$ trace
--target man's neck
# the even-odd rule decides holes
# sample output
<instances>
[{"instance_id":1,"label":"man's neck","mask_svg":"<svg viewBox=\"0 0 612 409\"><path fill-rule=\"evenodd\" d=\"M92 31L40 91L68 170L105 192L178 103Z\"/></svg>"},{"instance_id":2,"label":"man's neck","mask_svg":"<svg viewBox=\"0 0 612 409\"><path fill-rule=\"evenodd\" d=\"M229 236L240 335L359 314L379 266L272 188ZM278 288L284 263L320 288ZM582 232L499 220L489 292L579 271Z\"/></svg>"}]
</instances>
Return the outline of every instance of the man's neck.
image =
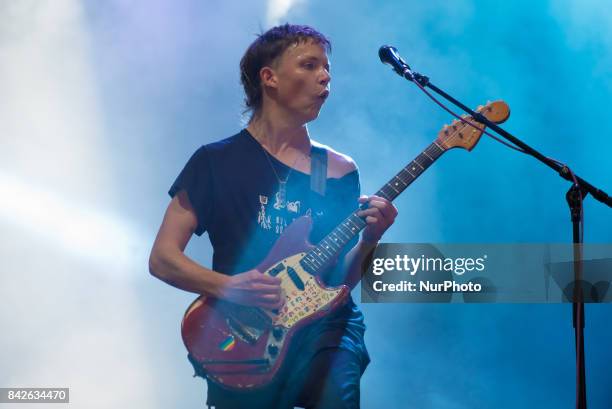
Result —
<instances>
[{"instance_id":1,"label":"man's neck","mask_svg":"<svg viewBox=\"0 0 612 409\"><path fill-rule=\"evenodd\" d=\"M310 152L310 140L306 124L301 124L297 125L289 121L262 113L250 122L247 128L251 135L271 153L276 156L293 155L296 151L304 155L308 156Z\"/></svg>"}]
</instances>

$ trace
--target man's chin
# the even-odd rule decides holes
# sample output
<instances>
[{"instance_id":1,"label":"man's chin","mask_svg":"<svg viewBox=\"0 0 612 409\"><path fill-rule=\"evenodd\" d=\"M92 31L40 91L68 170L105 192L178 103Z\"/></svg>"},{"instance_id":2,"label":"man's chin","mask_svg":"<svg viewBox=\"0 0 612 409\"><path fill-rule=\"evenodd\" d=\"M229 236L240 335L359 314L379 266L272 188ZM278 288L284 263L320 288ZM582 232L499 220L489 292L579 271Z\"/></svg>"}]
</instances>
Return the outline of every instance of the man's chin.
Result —
<instances>
[{"instance_id":1,"label":"man's chin","mask_svg":"<svg viewBox=\"0 0 612 409\"><path fill-rule=\"evenodd\" d=\"M305 124L317 119L321 110L321 106L310 106L309 109L297 111L300 113L296 116L299 117L299 122Z\"/></svg>"},{"instance_id":2,"label":"man's chin","mask_svg":"<svg viewBox=\"0 0 612 409\"><path fill-rule=\"evenodd\" d=\"M308 123L313 121L317 119L318 117L318 111L314 116L312 115L305 119L304 123Z\"/></svg>"},{"instance_id":3,"label":"man's chin","mask_svg":"<svg viewBox=\"0 0 612 409\"><path fill-rule=\"evenodd\" d=\"M319 114L321 110L321 106L315 106L313 110L307 113L307 118L308 116L307 122L310 122L318 118Z\"/></svg>"}]
</instances>

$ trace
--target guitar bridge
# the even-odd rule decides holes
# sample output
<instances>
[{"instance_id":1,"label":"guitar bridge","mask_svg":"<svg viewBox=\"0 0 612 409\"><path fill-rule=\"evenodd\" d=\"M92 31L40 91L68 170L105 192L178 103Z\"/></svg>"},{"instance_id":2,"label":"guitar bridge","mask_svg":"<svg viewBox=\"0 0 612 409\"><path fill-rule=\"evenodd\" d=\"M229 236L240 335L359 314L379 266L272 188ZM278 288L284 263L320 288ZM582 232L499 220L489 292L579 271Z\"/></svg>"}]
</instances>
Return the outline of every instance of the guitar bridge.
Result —
<instances>
[{"instance_id":1,"label":"guitar bridge","mask_svg":"<svg viewBox=\"0 0 612 409\"><path fill-rule=\"evenodd\" d=\"M257 308L244 306L224 301L219 301L218 305L225 313L227 326L233 334L245 342L251 344L255 344L263 334L266 329L270 328L272 321L263 311Z\"/></svg>"},{"instance_id":2,"label":"guitar bridge","mask_svg":"<svg viewBox=\"0 0 612 409\"><path fill-rule=\"evenodd\" d=\"M262 330L244 325L231 317L226 319L227 325L232 333L244 341L250 344L255 344L263 332Z\"/></svg>"}]
</instances>

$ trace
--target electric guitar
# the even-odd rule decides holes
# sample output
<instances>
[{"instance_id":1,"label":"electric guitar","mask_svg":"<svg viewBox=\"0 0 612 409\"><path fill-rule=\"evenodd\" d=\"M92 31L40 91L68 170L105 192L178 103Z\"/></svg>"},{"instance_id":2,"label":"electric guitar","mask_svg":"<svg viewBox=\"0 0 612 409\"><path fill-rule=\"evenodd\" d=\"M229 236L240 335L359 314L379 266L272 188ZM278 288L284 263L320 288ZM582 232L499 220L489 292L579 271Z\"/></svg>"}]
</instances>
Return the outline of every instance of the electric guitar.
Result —
<instances>
[{"instance_id":1,"label":"electric guitar","mask_svg":"<svg viewBox=\"0 0 612 409\"><path fill-rule=\"evenodd\" d=\"M264 274L281 278L282 295L286 297L285 305L278 311L244 306L201 295L187 309L181 325L182 338L197 372L229 390L248 390L263 387L274 379L285 359L289 346L297 331L339 307L347 301L350 291L347 286L326 287L318 277L333 266L343 247L366 227L366 221L356 214L361 209L356 209L315 246L307 241L313 223L309 215L298 218L284 230L266 257L256 268ZM463 116L464 120L472 125L456 120L441 129L435 141L383 186L376 195L392 201L415 180L445 152L453 148L461 148L471 151L480 139L485 126L469 116ZM501 100L479 107L477 111L494 123L503 123L510 115L509 106Z\"/></svg>"}]
</instances>

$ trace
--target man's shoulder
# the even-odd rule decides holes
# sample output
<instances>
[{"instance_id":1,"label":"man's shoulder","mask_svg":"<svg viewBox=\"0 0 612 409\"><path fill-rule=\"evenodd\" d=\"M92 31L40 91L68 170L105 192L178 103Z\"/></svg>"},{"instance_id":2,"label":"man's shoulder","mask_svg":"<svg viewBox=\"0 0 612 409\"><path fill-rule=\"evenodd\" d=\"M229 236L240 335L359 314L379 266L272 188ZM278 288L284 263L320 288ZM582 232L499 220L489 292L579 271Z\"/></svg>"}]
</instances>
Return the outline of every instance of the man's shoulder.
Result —
<instances>
[{"instance_id":1,"label":"man's shoulder","mask_svg":"<svg viewBox=\"0 0 612 409\"><path fill-rule=\"evenodd\" d=\"M248 145L240 132L229 137L201 145L192 155L190 161L199 164L209 166L216 166L213 164L224 163L234 163L243 159L243 155L248 154Z\"/></svg>"},{"instance_id":2,"label":"man's shoulder","mask_svg":"<svg viewBox=\"0 0 612 409\"><path fill-rule=\"evenodd\" d=\"M335 150L329 146L313 140L311 140L312 145L316 147L323 148L328 152L328 177L335 178L340 178L347 174L355 171L358 169L356 163L350 156Z\"/></svg>"},{"instance_id":3,"label":"man's shoulder","mask_svg":"<svg viewBox=\"0 0 612 409\"><path fill-rule=\"evenodd\" d=\"M210 153L221 153L229 151L234 149L245 142L243 131L239 132L226 138L209 143L202 146L201 149L208 151Z\"/></svg>"}]
</instances>

